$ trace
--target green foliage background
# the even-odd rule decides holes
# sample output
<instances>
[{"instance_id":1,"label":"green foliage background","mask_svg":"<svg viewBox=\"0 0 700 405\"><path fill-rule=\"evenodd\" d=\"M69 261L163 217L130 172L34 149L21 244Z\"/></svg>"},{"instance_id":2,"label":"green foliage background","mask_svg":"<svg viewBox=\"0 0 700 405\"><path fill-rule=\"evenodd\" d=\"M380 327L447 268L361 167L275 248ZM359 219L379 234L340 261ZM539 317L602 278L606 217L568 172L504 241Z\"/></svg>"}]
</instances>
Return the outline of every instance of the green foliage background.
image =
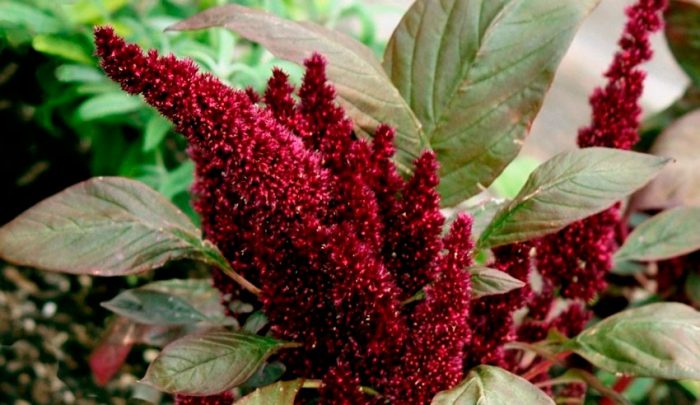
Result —
<instances>
[{"instance_id":1,"label":"green foliage background","mask_svg":"<svg viewBox=\"0 0 700 405\"><path fill-rule=\"evenodd\" d=\"M193 166L186 157L184 140L174 134L169 124L139 98L126 95L102 73L93 54L92 27L108 23L129 41L181 57L191 57L198 65L232 85L262 90L273 66L283 67L297 83L302 71L297 65L276 59L262 47L244 40L221 28L185 33L163 32L164 28L211 6L232 3L264 9L287 19L310 20L345 31L380 53L386 45L377 37L376 15L401 11L358 0L111 0L0 0L0 153L0 224L4 224L33 204L69 186L90 177L117 175L141 180L161 192L197 221L188 202ZM0 262L0 403L37 404L70 403L112 403L135 395L159 401L152 390L133 388L136 377L142 377L149 351L142 348L132 351L127 361L137 366L127 366L106 388L95 385L86 363L91 350L98 342L110 313L98 304L116 295L120 290L144 281L135 276L127 279L95 279L44 273L28 269L19 269ZM180 263L144 278L183 277L203 269L190 263Z\"/></svg>"}]
</instances>

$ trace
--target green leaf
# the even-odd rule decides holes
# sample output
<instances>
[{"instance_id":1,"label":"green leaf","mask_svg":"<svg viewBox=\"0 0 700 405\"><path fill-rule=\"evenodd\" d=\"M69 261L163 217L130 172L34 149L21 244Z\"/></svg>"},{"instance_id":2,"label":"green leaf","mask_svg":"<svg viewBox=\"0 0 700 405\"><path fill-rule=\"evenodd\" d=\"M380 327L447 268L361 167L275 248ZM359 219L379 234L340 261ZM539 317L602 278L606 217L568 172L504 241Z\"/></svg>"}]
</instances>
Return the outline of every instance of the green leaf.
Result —
<instances>
[{"instance_id":1,"label":"green leaf","mask_svg":"<svg viewBox=\"0 0 700 405\"><path fill-rule=\"evenodd\" d=\"M138 273L160 267L168 261L187 258L201 261L225 268L228 264L215 247L202 239L201 233L182 212L166 199L140 182L119 177L98 177L75 185L37 204L0 229L0 257L10 262L46 270L101 276L119 276Z\"/></svg>"},{"instance_id":2,"label":"green leaf","mask_svg":"<svg viewBox=\"0 0 700 405\"><path fill-rule=\"evenodd\" d=\"M670 0L668 9L665 14L666 22L666 27L665 32L668 44L676 60L691 79L695 85L700 85L700 5L690 0Z\"/></svg>"},{"instance_id":3,"label":"green leaf","mask_svg":"<svg viewBox=\"0 0 700 405\"><path fill-rule=\"evenodd\" d=\"M166 346L149 367L143 381L164 392L198 396L214 395L231 389L247 381L272 354L285 347L295 347L292 344L265 337L221 330L213 330L200 334L189 335Z\"/></svg>"},{"instance_id":4,"label":"green leaf","mask_svg":"<svg viewBox=\"0 0 700 405\"><path fill-rule=\"evenodd\" d=\"M122 292L114 298L101 304L104 307L115 313L140 323L156 325L184 325L199 322L208 318L187 302L177 296L162 292L145 289L133 289Z\"/></svg>"},{"instance_id":5,"label":"green leaf","mask_svg":"<svg viewBox=\"0 0 700 405\"><path fill-rule=\"evenodd\" d=\"M511 162L491 185L491 190L498 196L510 199L514 198L522 188L530 175L542 162L536 159L524 156L520 156Z\"/></svg>"},{"instance_id":6,"label":"green leaf","mask_svg":"<svg viewBox=\"0 0 700 405\"><path fill-rule=\"evenodd\" d=\"M90 66L87 66L75 64L66 64L57 67L55 73L56 77L59 81L66 82L98 83L104 83L106 82L104 74L97 69Z\"/></svg>"},{"instance_id":7,"label":"green leaf","mask_svg":"<svg viewBox=\"0 0 700 405\"><path fill-rule=\"evenodd\" d=\"M687 305L676 303L657 303L624 311L605 319L565 344L564 350L572 350L586 359L596 366L611 372L667 379L700 379L700 313Z\"/></svg>"},{"instance_id":8,"label":"green leaf","mask_svg":"<svg viewBox=\"0 0 700 405\"><path fill-rule=\"evenodd\" d=\"M263 364L250 379L240 386L241 390L245 392L271 384L276 382L284 375L286 368L284 364L278 361Z\"/></svg>"},{"instance_id":9,"label":"green leaf","mask_svg":"<svg viewBox=\"0 0 700 405\"><path fill-rule=\"evenodd\" d=\"M328 60L327 74L336 87L339 101L354 122L358 133L371 136L380 123L388 124L397 129L397 160L403 170L408 171L413 161L426 146L418 121L388 77L370 49L348 36L309 22L297 22L286 20L262 11L232 4L209 9L170 27L169 30L193 30L214 27L225 27L250 40L260 43L276 56L300 64L315 51L321 54Z\"/></svg>"},{"instance_id":10,"label":"green leaf","mask_svg":"<svg viewBox=\"0 0 700 405\"><path fill-rule=\"evenodd\" d=\"M129 4L128 0L101 0L97 2L93 0L78 0L67 3L62 3L61 6L68 17L76 23L90 25L96 24L104 21L105 18L109 18L111 14Z\"/></svg>"},{"instance_id":11,"label":"green leaf","mask_svg":"<svg viewBox=\"0 0 700 405\"><path fill-rule=\"evenodd\" d=\"M614 274L623 275L631 275L643 273L647 271L647 267L645 264L634 262L635 261L616 260L613 267L610 271Z\"/></svg>"},{"instance_id":12,"label":"green leaf","mask_svg":"<svg viewBox=\"0 0 700 405\"><path fill-rule=\"evenodd\" d=\"M477 239L490 223L496 214L502 207L509 202L506 200L498 200L494 199L482 202L478 204L464 207L460 206L455 209L446 222L446 226L450 226L460 213L465 212L469 214L472 218L472 237Z\"/></svg>"},{"instance_id":13,"label":"green leaf","mask_svg":"<svg viewBox=\"0 0 700 405\"><path fill-rule=\"evenodd\" d=\"M659 172L669 159L632 152L603 148L587 148L558 155L546 162L534 171L517 197L500 210L481 236L478 243L479 248L493 247L537 238L557 231L571 223L602 211L643 185Z\"/></svg>"},{"instance_id":14,"label":"green leaf","mask_svg":"<svg viewBox=\"0 0 700 405\"><path fill-rule=\"evenodd\" d=\"M433 399L430 405L504 405L513 404L516 399L518 404L537 405L554 405L554 401L549 396L526 380L497 367L482 365L471 370L466 379L451 390L440 392Z\"/></svg>"},{"instance_id":15,"label":"green leaf","mask_svg":"<svg viewBox=\"0 0 700 405\"><path fill-rule=\"evenodd\" d=\"M89 53L85 49L75 42L64 39L57 35L38 35L33 38L32 43L32 47L38 52L62 58L74 62L86 64L92 64L93 60Z\"/></svg>"},{"instance_id":16,"label":"green leaf","mask_svg":"<svg viewBox=\"0 0 700 405\"><path fill-rule=\"evenodd\" d=\"M157 148L163 140L171 127L171 123L159 114L155 114L147 121L144 133L144 142L142 150L145 152L151 151Z\"/></svg>"},{"instance_id":17,"label":"green leaf","mask_svg":"<svg viewBox=\"0 0 700 405\"><path fill-rule=\"evenodd\" d=\"M491 295L503 294L525 286L525 283L517 279L502 271L482 266L474 266L469 268L471 274L472 288L472 294L473 298L479 298Z\"/></svg>"},{"instance_id":18,"label":"green leaf","mask_svg":"<svg viewBox=\"0 0 700 405\"><path fill-rule=\"evenodd\" d=\"M441 182L439 188L445 206L455 205L488 187L517 155L553 79L556 70L582 20L598 4L599 0L417 0L405 15L393 35L386 49L384 61L385 69L422 124L429 144L437 154L441 165Z\"/></svg>"},{"instance_id":19,"label":"green leaf","mask_svg":"<svg viewBox=\"0 0 700 405\"><path fill-rule=\"evenodd\" d=\"M83 121L89 121L99 119L110 116L129 113L137 110L143 107L143 103L140 98L128 95L127 93L116 92L112 93L101 94L91 98L82 103L78 108L76 112L77 118Z\"/></svg>"},{"instance_id":20,"label":"green leaf","mask_svg":"<svg viewBox=\"0 0 700 405\"><path fill-rule=\"evenodd\" d=\"M691 206L700 206L700 157L697 152L700 148L700 138L698 131L700 124L700 109L687 114L671 125L657 138L650 151L653 155L673 157L676 163L665 168L648 186L636 193L632 202L634 208L638 210L655 210L682 205Z\"/></svg>"},{"instance_id":21,"label":"green leaf","mask_svg":"<svg viewBox=\"0 0 700 405\"><path fill-rule=\"evenodd\" d=\"M225 313L225 309L221 303L221 294L219 290L213 287L211 279L191 279L172 279L152 282L142 286L138 289L159 292L175 296L183 300L210 319L224 318L229 319Z\"/></svg>"},{"instance_id":22,"label":"green leaf","mask_svg":"<svg viewBox=\"0 0 700 405\"><path fill-rule=\"evenodd\" d=\"M193 161L187 160L178 167L166 175L165 178L158 188L158 191L167 198L172 199L180 193L188 191L194 179L194 175L195 167Z\"/></svg>"},{"instance_id":23,"label":"green leaf","mask_svg":"<svg viewBox=\"0 0 700 405\"><path fill-rule=\"evenodd\" d=\"M279 382L257 389L252 393L242 398L236 402L236 405L294 405L296 396L303 384L304 379L298 379L296 380Z\"/></svg>"},{"instance_id":24,"label":"green leaf","mask_svg":"<svg viewBox=\"0 0 700 405\"><path fill-rule=\"evenodd\" d=\"M15 1L9 2L0 2L0 27L8 25L15 25L32 31L32 33L53 33L61 30L62 26L60 21L54 17L43 12L38 8L34 6Z\"/></svg>"},{"instance_id":25,"label":"green leaf","mask_svg":"<svg viewBox=\"0 0 700 405\"><path fill-rule=\"evenodd\" d=\"M249 316L246 320L243 326L243 330L247 332L252 334L256 334L263 328L268 324L268 319L262 311L256 311Z\"/></svg>"},{"instance_id":26,"label":"green leaf","mask_svg":"<svg viewBox=\"0 0 700 405\"><path fill-rule=\"evenodd\" d=\"M668 211L665 211L649 219L634 229L625 242L615 255L615 260L658 261L686 254L700 249L700 207L679 207Z\"/></svg>"}]
</instances>

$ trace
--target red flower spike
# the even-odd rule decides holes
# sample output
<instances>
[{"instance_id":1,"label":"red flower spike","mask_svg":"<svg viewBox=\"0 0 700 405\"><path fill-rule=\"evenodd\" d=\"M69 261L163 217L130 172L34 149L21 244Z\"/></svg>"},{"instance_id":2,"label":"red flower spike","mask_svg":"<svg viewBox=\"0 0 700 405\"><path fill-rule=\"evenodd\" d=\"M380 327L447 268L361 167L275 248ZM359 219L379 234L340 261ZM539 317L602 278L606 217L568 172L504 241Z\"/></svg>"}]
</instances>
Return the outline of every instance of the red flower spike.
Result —
<instances>
[{"instance_id":1,"label":"red flower spike","mask_svg":"<svg viewBox=\"0 0 700 405\"><path fill-rule=\"evenodd\" d=\"M606 87L595 90L590 100L593 118L591 125L580 130L578 138L579 147L601 146L629 150L639 140L638 129L642 111L639 102L643 92L643 84L646 74L639 66L653 57L649 35L661 29L663 24L662 13L667 5L667 0L639 0L636 4L628 8L626 12L628 18L624 33L618 43L620 48L605 76L608 80Z\"/></svg>"},{"instance_id":2,"label":"red flower spike","mask_svg":"<svg viewBox=\"0 0 700 405\"><path fill-rule=\"evenodd\" d=\"M323 58L315 54L306 63L307 70L296 102L293 88L282 71L275 71L262 100L255 92L232 90L210 75L198 73L193 63L151 53L144 55L138 47L126 43L109 28L98 28L95 33L98 55L107 74L131 94L139 93L173 123L189 142L189 153L196 164L195 207L201 215L205 236L220 248L234 269L261 287L260 301L275 337L302 343L302 348L281 353L291 375L323 379L322 403L362 403L368 398L357 393L359 384L371 386L391 397L392 388L401 386L406 359L420 359L430 366L416 376L404 376L420 383L420 399L458 382L468 330L469 276L463 269L470 261L469 220L461 217L443 242L440 233L443 222L437 192L437 165L433 153L427 153L417 161L415 176L406 184L392 164L394 130L380 125L371 144L354 136L351 122L335 102L335 89L327 83ZM213 277L226 302L240 295L240 288L216 270ZM407 310L398 303L411 290L416 290L430 281L426 301ZM398 247L409 249L414 255L396 255ZM395 393L398 402L404 393ZM416 240L406 240L404 232ZM441 255L444 246L449 253Z\"/></svg>"},{"instance_id":3,"label":"red flower spike","mask_svg":"<svg viewBox=\"0 0 700 405\"><path fill-rule=\"evenodd\" d=\"M432 282L425 290L425 300L418 305L411 319L412 337L401 368L392 374L388 394L394 404L428 403L437 392L448 389L458 383L463 377L463 362L465 346L469 343L470 334L469 321L469 310L471 295L470 276L466 269L471 263L471 252L473 245L470 239L472 218L460 215L454 222L450 231L444 241L445 252L440 258L437 271L431 278Z\"/></svg>"},{"instance_id":4,"label":"red flower spike","mask_svg":"<svg viewBox=\"0 0 700 405\"><path fill-rule=\"evenodd\" d=\"M640 0L625 11L628 18L624 33L618 43L620 48L605 76L608 80L606 87L595 90L590 100L592 108L592 123L579 131L578 141L579 147L607 147L630 150L639 139L638 131L642 109L638 102L642 96L645 72L640 68L641 64L650 60L653 54L649 38L651 34L662 28L662 13L667 5L667 0ZM555 234L546 237L541 241L537 256L537 266L542 275L558 288L563 297L590 300L606 287L605 277L612 265L612 255L617 247L616 232L620 225L619 209L617 205L601 213L575 223Z\"/></svg>"}]
</instances>

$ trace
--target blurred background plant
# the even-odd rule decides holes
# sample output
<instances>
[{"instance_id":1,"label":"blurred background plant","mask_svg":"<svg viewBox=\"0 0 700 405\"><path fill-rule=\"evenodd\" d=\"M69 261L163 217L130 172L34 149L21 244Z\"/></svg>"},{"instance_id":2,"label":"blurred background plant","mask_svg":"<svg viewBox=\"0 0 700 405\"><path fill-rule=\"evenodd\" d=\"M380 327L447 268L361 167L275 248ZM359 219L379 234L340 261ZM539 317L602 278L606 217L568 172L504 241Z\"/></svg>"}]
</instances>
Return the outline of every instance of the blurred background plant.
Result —
<instances>
[{"instance_id":1,"label":"blurred background plant","mask_svg":"<svg viewBox=\"0 0 700 405\"><path fill-rule=\"evenodd\" d=\"M170 125L138 97L128 96L102 73L93 54L92 30L95 25L110 24L127 39L143 46L193 59L198 65L232 85L262 90L273 66L281 66L297 83L302 70L296 65L276 59L262 47L241 39L223 28L189 33L164 32L164 28L204 9L228 2L219 0L0 0L0 118L2 125L0 171L0 223L5 223L38 201L70 185L94 176L125 176L143 181L169 198L196 221L188 200L193 166L186 156L184 139L173 134ZM130 398L136 377L143 374L144 357L153 356L153 351L133 350L128 361L136 366L128 366L104 388L93 382L86 362L92 348L98 345L108 312L98 305L125 287L143 283L143 277L120 280L103 280L42 273L0 264L0 403L118 403L116 398ZM389 13L399 17L403 9L382 3L352 0L242 0L230 2L265 9L285 18L309 20L347 32L380 54L386 43L379 36L375 18ZM148 279L190 275L204 270L186 262L144 277ZM148 390L134 394L149 397Z\"/></svg>"},{"instance_id":2,"label":"blurred background plant","mask_svg":"<svg viewBox=\"0 0 700 405\"><path fill-rule=\"evenodd\" d=\"M281 66L297 81L301 70L297 66L274 58L260 46L240 39L225 29L216 29L192 33L164 33L164 27L204 9L224 2L215 0L169 0L163 1L97 0L56 1L50 0L8 0L0 2L0 88L3 95L0 107L5 127L1 150L12 151L2 162L2 187L13 199L4 202L0 220L5 222L41 198L89 176L114 175L130 177L145 182L170 198L187 213L192 213L187 192L192 177L192 165L186 159L183 142L172 134L168 123L139 99L125 94L102 74L93 55L92 26L104 24L113 25L120 34L144 47L191 58L206 70L234 86L262 89L273 66ZM377 37L373 14L392 11L387 7L337 0L240 0L239 4L266 9L286 18L315 21L330 27L340 27L380 53L384 47Z\"/></svg>"}]
</instances>

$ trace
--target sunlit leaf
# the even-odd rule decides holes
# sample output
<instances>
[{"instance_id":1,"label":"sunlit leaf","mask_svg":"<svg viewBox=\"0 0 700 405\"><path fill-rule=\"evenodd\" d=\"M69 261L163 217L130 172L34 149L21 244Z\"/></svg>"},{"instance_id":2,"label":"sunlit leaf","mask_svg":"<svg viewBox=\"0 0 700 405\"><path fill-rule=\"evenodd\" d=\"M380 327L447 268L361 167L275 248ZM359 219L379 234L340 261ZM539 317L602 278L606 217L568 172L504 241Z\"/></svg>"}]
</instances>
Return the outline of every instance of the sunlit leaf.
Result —
<instances>
[{"instance_id":1,"label":"sunlit leaf","mask_svg":"<svg viewBox=\"0 0 700 405\"><path fill-rule=\"evenodd\" d=\"M700 313L689 306L677 303L657 303L624 311L605 319L592 327L584 331L565 345L565 350L573 350L596 366L611 372L668 379L700 379Z\"/></svg>"},{"instance_id":2,"label":"sunlit leaf","mask_svg":"<svg viewBox=\"0 0 700 405\"><path fill-rule=\"evenodd\" d=\"M153 150L159 146L165 137L171 127L170 122L160 115L155 114L147 121L144 133L143 151L146 152Z\"/></svg>"},{"instance_id":3,"label":"sunlit leaf","mask_svg":"<svg viewBox=\"0 0 700 405\"><path fill-rule=\"evenodd\" d=\"M77 43L65 39L57 35L37 35L32 40L32 47L38 52L68 60L74 62L89 64L93 63L93 60L88 51Z\"/></svg>"},{"instance_id":4,"label":"sunlit leaf","mask_svg":"<svg viewBox=\"0 0 700 405\"><path fill-rule=\"evenodd\" d=\"M214 246L202 239L201 233L181 211L161 195L139 182L123 178L111 177L99 177L77 184L37 204L0 229L0 257L10 262L46 270L100 276L117 276L137 273L160 267L168 261L189 258L225 267L225 260Z\"/></svg>"},{"instance_id":5,"label":"sunlit leaf","mask_svg":"<svg viewBox=\"0 0 700 405\"><path fill-rule=\"evenodd\" d=\"M498 367L483 365L472 369L465 380L452 389L438 393L432 401L430 405L503 405L515 403L533 405L554 405L552 398L526 380Z\"/></svg>"},{"instance_id":6,"label":"sunlit leaf","mask_svg":"<svg viewBox=\"0 0 700 405\"><path fill-rule=\"evenodd\" d=\"M80 105L76 112L77 118L83 121L89 121L103 118L115 115L129 113L137 110L143 107L143 103L140 98L136 97L120 92L102 93L87 100Z\"/></svg>"},{"instance_id":7,"label":"sunlit leaf","mask_svg":"<svg viewBox=\"0 0 700 405\"><path fill-rule=\"evenodd\" d=\"M482 233L478 243L479 247L493 247L533 239L559 230L571 223L602 211L645 184L658 173L669 160L665 158L625 151L603 148L587 148L557 155L534 171L517 197L500 210L487 228Z\"/></svg>"},{"instance_id":8,"label":"sunlit leaf","mask_svg":"<svg viewBox=\"0 0 700 405\"><path fill-rule=\"evenodd\" d=\"M491 295L503 294L525 286L526 284L504 272L499 270L481 266L474 266L469 268L471 274L472 288L472 292L473 298L478 298Z\"/></svg>"},{"instance_id":9,"label":"sunlit leaf","mask_svg":"<svg viewBox=\"0 0 700 405\"><path fill-rule=\"evenodd\" d=\"M620 249L615 254L616 260L656 261L683 255L700 249L700 207L680 207L672 210L665 211L649 219L634 229Z\"/></svg>"},{"instance_id":10,"label":"sunlit leaf","mask_svg":"<svg viewBox=\"0 0 700 405\"><path fill-rule=\"evenodd\" d=\"M642 210L661 209L682 205L689 206L700 206L700 156L697 152L700 148L700 109L686 115L671 125L657 138L650 151L653 155L673 157L676 161L673 165L669 165L647 186L634 195L633 208Z\"/></svg>"},{"instance_id":11,"label":"sunlit leaf","mask_svg":"<svg viewBox=\"0 0 700 405\"><path fill-rule=\"evenodd\" d=\"M294 405L296 396L303 384L303 379L298 379L296 380L279 382L257 389L252 393L242 398L234 404L238 405Z\"/></svg>"},{"instance_id":12,"label":"sunlit leaf","mask_svg":"<svg viewBox=\"0 0 700 405\"><path fill-rule=\"evenodd\" d=\"M143 381L164 392L199 396L214 395L238 386L250 378L269 356L284 347L291 347L289 343L282 342L271 338L223 330L213 330L208 332L186 336L166 346L149 367Z\"/></svg>"},{"instance_id":13,"label":"sunlit leaf","mask_svg":"<svg viewBox=\"0 0 700 405\"><path fill-rule=\"evenodd\" d=\"M384 66L390 77L421 122L430 146L437 153L441 166L441 182L439 187L445 206L456 205L489 186L518 153L551 83L555 72L581 22L600 0L417 0L405 15L393 35L385 51Z\"/></svg>"},{"instance_id":14,"label":"sunlit leaf","mask_svg":"<svg viewBox=\"0 0 700 405\"><path fill-rule=\"evenodd\" d=\"M137 288L137 289L128 290L121 293L109 301L102 303L102 306L115 313L140 323L160 325L181 325L194 323L208 319L204 315L186 301L176 296L163 292Z\"/></svg>"},{"instance_id":15,"label":"sunlit leaf","mask_svg":"<svg viewBox=\"0 0 700 405\"><path fill-rule=\"evenodd\" d=\"M140 289L160 292L175 296L185 301L208 318L212 319L223 318L225 315L225 309L221 302L221 294L219 290L212 286L212 279L198 279L190 278L188 279L172 279L152 282L138 288Z\"/></svg>"}]
</instances>

